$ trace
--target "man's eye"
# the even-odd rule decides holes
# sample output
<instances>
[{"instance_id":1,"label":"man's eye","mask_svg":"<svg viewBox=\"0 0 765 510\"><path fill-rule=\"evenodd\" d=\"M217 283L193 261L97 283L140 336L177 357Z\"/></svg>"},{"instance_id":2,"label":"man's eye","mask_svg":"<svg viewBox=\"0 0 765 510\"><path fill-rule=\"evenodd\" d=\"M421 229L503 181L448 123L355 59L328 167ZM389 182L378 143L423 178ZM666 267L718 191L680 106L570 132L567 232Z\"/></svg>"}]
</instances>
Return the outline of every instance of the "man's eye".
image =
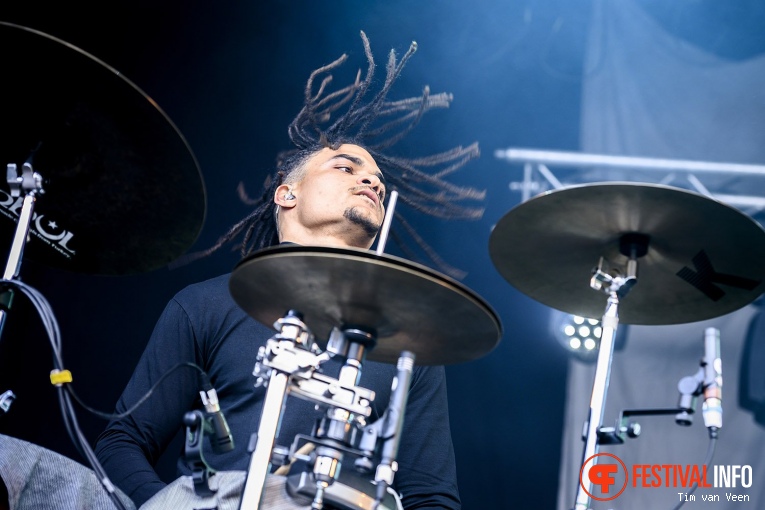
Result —
<instances>
[{"instance_id":1,"label":"man's eye","mask_svg":"<svg viewBox=\"0 0 765 510\"><path fill-rule=\"evenodd\" d=\"M337 167L344 172L349 173L353 173L353 169L350 167L342 166L344 167Z\"/></svg>"}]
</instances>

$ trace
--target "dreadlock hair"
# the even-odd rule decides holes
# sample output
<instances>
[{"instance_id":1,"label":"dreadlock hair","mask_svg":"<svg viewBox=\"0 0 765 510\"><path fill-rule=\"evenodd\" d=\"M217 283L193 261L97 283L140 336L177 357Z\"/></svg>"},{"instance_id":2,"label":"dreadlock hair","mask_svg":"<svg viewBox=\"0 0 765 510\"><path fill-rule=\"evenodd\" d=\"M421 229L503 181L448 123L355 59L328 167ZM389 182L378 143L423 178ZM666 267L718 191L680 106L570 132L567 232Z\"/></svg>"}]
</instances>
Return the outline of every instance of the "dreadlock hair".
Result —
<instances>
[{"instance_id":1,"label":"dreadlock hair","mask_svg":"<svg viewBox=\"0 0 765 510\"><path fill-rule=\"evenodd\" d=\"M355 144L366 149L386 175L386 188L399 192L399 202L420 212L443 219L479 219L485 210L481 207L459 205L464 200L484 200L486 191L450 184L445 178L479 155L478 143L419 158L395 157L384 152L407 135L420 121L424 113L431 109L448 107L453 97L447 93L431 94L427 85L420 96L393 101L387 99L390 89L417 48L415 41L399 61L394 50L389 53L384 84L378 92L365 102L372 86L376 66L367 36L362 30L361 35L368 66L363 80L359 69L354 83L334 91L329 91L333 71L341 66L347 59L346 53L333 62L312 72L306 84L304 106L288 127L288 135L295 148L277 155L276 172L265 180L261 196L254 200L249 198L240 183L239 195L244 202L255 206L251 213L234 225L210 248L190 257L199 258L210 254L241 235L239 250L243 257L261 248L278 244L277 218L279 207L273 200L275 190L281 185L299 181L307 158L324 148L338 149L342 144ZM424 241L404 218L397 208L390 236L408 257L416 258L405 242L404 235L412 239L427 256L444 272L459 278L465 274L450 266ZM335 114L344 106L346 112L334 119Z\"/></svg>"}]
</instances>

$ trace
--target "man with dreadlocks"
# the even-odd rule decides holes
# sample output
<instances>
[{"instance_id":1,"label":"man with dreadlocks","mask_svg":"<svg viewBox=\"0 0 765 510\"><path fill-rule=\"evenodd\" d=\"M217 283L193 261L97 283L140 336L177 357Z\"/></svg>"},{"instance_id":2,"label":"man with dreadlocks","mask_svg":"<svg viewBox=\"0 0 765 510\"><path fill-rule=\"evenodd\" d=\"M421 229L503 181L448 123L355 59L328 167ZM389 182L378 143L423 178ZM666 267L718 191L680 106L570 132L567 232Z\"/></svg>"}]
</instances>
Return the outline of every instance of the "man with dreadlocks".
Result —
<instances>
[{"instance_id":1,"label":"man with dreadlocks","mask_svg":"<svg viewBox=\"0 0 765 510\"><path fill-rule=\"evenodd\" d=\"M386 192L397 189L402 203L424 213L443 218L478 218L482 209L458 205L463 199L483 199L483 192L450 184L443 179L478 154L477 144L418 159L397 158L383 153L415 126L427 109L447 107L452 98L447 94L430 95L427 87L420 97L395 101L387 100L388 91L417 47L415 42L399 62L391 50L384 85L370 100L364 102L371 86L375 67L369 41L361 34L369 67L363 80L359 74L351 85L329 93L330 72L346 61L346 55L311 74L306 87L305 105L287 130L295 149L279 157L276 174L267 181L263 195L250 215L230 229L205 256L241 235L242 255L277 243L370 249L383 220ZM112 421L100 437L95 451L110 477L139 506L166 487L152 467L183 425L183 415L199 405L197 372L173 369L184 363L201 367L214 385L234 437L234 450L223 453L205 451L204 458L216 470L246 470L249 462L248 442L261 413L266 390L253 387L252 370L260 348L275 332L247 315L235 304L228 291L229 274L185 288L167 306L128 385L117 405L117 411L128 416ZM394 486L406 508L460 509L447 405L445 375L443 366L416 366L412 376ZM367 361L359 385L376 392L370 422L380 417L388 405L395 366ZM298 400L285 407L279 434L280 444L289 444L296 435L309 433L319 415L308 401ZM442 269L452 273L397 212L396 221ZM189 467L179 458L179 474L190 475ZM130 408L151 391L152 396L136 409ZM321 367L330 376L333 369L331 360ZM403 245L395 230L391 238ZM333 119L342 107L346 113Z\"/></svg>"}]
</instances>

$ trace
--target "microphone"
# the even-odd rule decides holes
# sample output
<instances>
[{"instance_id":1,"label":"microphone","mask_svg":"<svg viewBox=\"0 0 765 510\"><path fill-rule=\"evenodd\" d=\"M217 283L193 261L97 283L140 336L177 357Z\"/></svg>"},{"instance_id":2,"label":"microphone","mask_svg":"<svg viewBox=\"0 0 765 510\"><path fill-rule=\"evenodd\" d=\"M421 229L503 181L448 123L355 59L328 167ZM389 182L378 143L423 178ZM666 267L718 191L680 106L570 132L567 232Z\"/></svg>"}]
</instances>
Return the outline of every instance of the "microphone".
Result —
<instances>
[{"instance_id":1,"label":"microphone","mask_svg":"<svg viewBox=\"0 0 765 510\"><path fill-rule=\"evenodd\" d=\"M705 331L705 352L703 368L704 370L704 377L702 385L704 397L702 409L705 426L709 428L710 436L716 438L718 429L722 427L722 398L721 394L722 384L722 378L720 344L720 331L715 328L707 328Z\"/></svg>"},{"instance_id":2,"label":"microphone","mask_svg":"<svg viewBox=\"0 0 765 510\"><path fill-rule=\"evenodd\" d=\"M396 460L408 397L408 393L415 359L415 355L408 351L402 351L397 363L397 374L394 380L390 399L389 406L383 417L385 421L381 433L384 440L381 450L381 461L376 470L374 481L376 485L376 505L372 508L377 508L382 501L389 487L393 485L393 479L398 468Z\"/></svg>"},{"instance_id":3,"label":"microphone","mask_svg":"<svg viewBox=\"0 0 765 510\"><path fill-rule=\"evenodd\" d=\"M210 419L213 429L213 436L210 440L213 450L217 453L221 453L233 450L234 446L233 437L225 418L220 408L216 389L212 388L210 390L204 391L200 391L201 400Z\"/></svg>"}]
</instances>

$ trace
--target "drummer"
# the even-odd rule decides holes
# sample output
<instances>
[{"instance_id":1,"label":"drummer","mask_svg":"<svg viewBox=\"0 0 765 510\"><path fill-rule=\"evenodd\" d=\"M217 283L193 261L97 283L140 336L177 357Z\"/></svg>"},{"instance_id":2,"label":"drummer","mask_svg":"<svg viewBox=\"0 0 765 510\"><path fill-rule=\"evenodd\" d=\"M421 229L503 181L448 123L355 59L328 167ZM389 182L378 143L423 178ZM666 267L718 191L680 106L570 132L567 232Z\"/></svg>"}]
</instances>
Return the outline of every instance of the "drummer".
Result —
<instances>
[{"instance_id":1,"label":"drummer","mask_svg":"<svg viewBox=\"0 0 765 510\"><path fill-rule=\"evenodd\" d=\"M336 94L312 91L313 84L344 62L345 56L311 74L305 106L288 128L295 150L279 156L276 173L269 179L254 210L202 255L208 254L241 236L242 254L278 243L294 243L299 245L370 249L384 218L384 201L392 186L399 190L403 204L442 217L477 218L483 210L458 204L465 199L481 199L483 194L471 188L459 187L421 171L419 167L456 169L478 154L476 144L426 158L408 159L388 157L374 147L388 147L416 124L424 111L447 106L452 98L445 94L430 96L427 87L421 97L391 103L385 95L416 48L415 43L396 65L388 68L385 84L373 98L367 98L373 77L374 63L367 37L361 33L369 66L367 75ZM204 459L217 471L246 470L249 462L248 441L257 428L266 389L253 387L253 372L258 350L276 331L254 320L235 304L228 292L228 274L184 288L167 305L128 384L117 404L117 412L124 413L164 377L149 399L126 418L112 421L98 439L96 452L111 480L140 506L166 486L155 470L156 462L183 425L184 413L199 407L200 374L186 366L174 370L180 362L190 362L202 368L210 377L233 435L235 449L224 453L205 450ZM450 433L445 374L443 366L416 366L412 377L394 484L405 508L460 509L453 447ZM380 417L387 407L396 368L389 364L365 362L359 385L376 392L369 423ZM285 408L277 444L288 446L297 434L309 434L319 414L307 400L290 399ZM323 372L335 378L340 365L331 360L323 364ZM191 474L182 459L178 458L178 476ZM334 115L344 106L347 112L335 119ZM427 183L422 189L415 189L412 183Z\"/></svg>"}]
</instances>

